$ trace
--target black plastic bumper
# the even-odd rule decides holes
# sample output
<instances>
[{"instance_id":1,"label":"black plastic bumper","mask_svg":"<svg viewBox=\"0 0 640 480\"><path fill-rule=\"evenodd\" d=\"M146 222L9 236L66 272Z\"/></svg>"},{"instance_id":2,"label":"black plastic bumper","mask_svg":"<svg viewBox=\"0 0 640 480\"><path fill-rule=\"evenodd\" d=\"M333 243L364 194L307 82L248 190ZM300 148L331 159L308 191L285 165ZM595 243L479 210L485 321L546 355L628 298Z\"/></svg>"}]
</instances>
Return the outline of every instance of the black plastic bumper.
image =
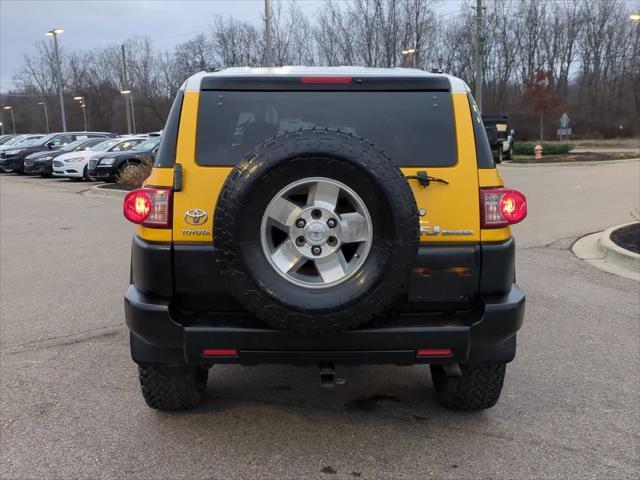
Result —
<instances>
[{"instance_id":1,"label":"black plastic bumper","mask_svg":"<svg viewBox=\"0 0 640 480\"><path fill-rule=\"evenodd\" d=\"M97 179L110 180L116 179L117 171L113 166L105 166L103 167L97 166L94 168L88 170L88 175Z\"/></svg>"},{"instance_id":2,"label":"black plastic bumper","mask_svg":"<svg viewBox=\"0 0 640 480\"><path fill-rule=\"evenodd\" d=\"M330 336L307 337L263 327L247 316L222 314L204 319L193 318L189 327L175 322L167 301L143 294L132 284L125 294L125 313L127 325L131 331L131 350L134 361L143 364L207 364L222 363L259 364L266 363L303 365L330 362L338 364L390 364L407 365L418 363L509 362L514 358L516 333L524 320L525 294L514 284L506 295L484 298L482 311L445 315L439 314L405 315L375 319L366 327ZM203 356L204 349L237 350L237 356ZM415 354L422 349L448 349L450 354L419 357Z\"/></svg>"},{"instance_id":3,"label":"black plastic bumper","mask_svg":"<svg viewBox=\"0 0 640 480\"><path fill-rule=\"evenodd\" d=\"M10 170L16 170L21 171L23 168L23 159L18 157L12 157L8 158L4 158L0 159L0 168Z\"/></svg>"},{"instance_id":4,"label":"black plastic bumper","mask_svg":"<svg viewBox=\"0 0 640 480\"><path fill-rule=\"evenodd\" d=\"M39 162L31 163L25 160L24 165L24 172L28 174L38 174L49 175L53 173L53 168L51 162L45 163L37 163Z\"/></svg>"}]
</instances>

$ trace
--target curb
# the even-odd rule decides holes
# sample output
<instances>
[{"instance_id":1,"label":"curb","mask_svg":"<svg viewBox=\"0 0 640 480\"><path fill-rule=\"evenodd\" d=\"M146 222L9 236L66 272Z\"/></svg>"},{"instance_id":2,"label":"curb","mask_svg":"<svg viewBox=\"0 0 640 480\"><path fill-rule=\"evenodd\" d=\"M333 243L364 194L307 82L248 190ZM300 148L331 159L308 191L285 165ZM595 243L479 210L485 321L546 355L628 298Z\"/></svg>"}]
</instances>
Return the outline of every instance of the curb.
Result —
<instances>
[{"instance_id":1,"label":"curb","mask_svg":"<svg viewBox=\"0 0 640 480\"><path fill-rule=\"evenodd\" d=\"M640 254L633 253L614 244L610 238L611 233L617 229L631 224L636 222L631 222L624 224L615 226L603 231L584 236L575 242L571 248L572 252L579 258L604 271L637 281L640 281Z\"/></svg>"},{"instance_id":2,"label":"curb","mask_svg":"<svg viewBox=\"0 0 640 480\"><path fill-rule=\"evenodd\" d=\"M520 168L536 168L550 166L583 166L606 165L630 163L640 161L640 158L633 158L629 159L608 160L596 161L597 160L589 161L561 162L531 163L520 163L509 161L503 161L499 166L504 166Z\"/></svg>"},{"instance_id":3,"label":"curb","mask_svg":"<svg viewBox=\"0 0 640 480\"><path fill-rule=\"evenodd\" d=\"M606 258L613 263L617 264L622 267L627 268L635 272L640 272L640 254L635 253L620 247L613 242L610 237L613 232L619 228L634 224L635 222L630 222L628 223L612 227L606 230L600 235L599 242L600 247L606 254Z\"/></svg>"},{"instance_id":4,"label":"curb","mask_svg":"<svg viewBox=\"0 0 640 480\"><path fill-rule=\"evenodd\" d=\"M103 198L107 197L118 198L123 199L130 191L103 188L105 187L102 185L96 185L87 190L86 190L81 193L86 196Z\"/></svg>"}]
</instances>

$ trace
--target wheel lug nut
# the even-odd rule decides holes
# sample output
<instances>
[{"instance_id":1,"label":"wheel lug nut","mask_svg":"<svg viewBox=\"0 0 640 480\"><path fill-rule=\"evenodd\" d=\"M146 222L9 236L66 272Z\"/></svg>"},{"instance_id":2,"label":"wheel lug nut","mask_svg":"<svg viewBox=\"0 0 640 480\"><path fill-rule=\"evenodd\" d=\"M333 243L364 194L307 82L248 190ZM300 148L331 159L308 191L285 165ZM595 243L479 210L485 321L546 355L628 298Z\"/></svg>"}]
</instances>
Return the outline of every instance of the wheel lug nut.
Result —
<instances>
[{"instance_id":1,"label":"wheel lug nut","mask_svg":"<svg viewBox=\"0 0 640 480\"><path fill-rule=\"evenodd\" d=\"M299 218L298 220L297 218L295 225L299 228L304 228L304 227L306 224L305 220L301 218Z\"/></svg>"},{"instance_id":2,"label":"wheel lug nut","mask_svg":"<svg viewBox=\"0 0 640 480\"><path fill-rule=\"evenodd\" d=\"M331 218L327 221L327 225L330 227L328 228L335 228L337 224L336 220L332 218Z\"/></svg>"},{"instance_id":3,"label":"wheel lug nut","mask_svg":"<svg viewBox=\"0 0 640 480\"><path fill-rule=\"evenodd\" d=\"M320 246L313 246L311 250L313 255L317 256L321 254L322 250Z\"/></svg>"},{"instance_id":4,"label":"wheel lug nut","mask_svg":"<svg viewBox=\"0 0 640 480\"><path fill-rule=\"evenodd\" d=\"M305 240L303 236L300 236L296 238L296 244L299 246L303 246L305 244Z\"/></svg>"}]
</instances>

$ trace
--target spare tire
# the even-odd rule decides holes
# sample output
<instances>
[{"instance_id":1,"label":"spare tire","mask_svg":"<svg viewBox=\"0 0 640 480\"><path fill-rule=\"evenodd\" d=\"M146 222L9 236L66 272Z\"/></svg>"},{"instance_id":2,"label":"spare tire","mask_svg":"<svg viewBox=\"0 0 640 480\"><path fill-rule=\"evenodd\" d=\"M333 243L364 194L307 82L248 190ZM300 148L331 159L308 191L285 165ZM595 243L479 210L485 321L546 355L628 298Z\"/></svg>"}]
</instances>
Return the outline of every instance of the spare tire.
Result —
<instances>
[{"instance_id":1,"label":"spare tire","mask_svg":"<svg viewBox=\"0 0 640 480\"><path fill-rule=\"evenodd\" d=\"M405 290L409 273L415 262L419 233L419 221L414 197L406 179L385 153L371 142L347 132L326 128L311 128L280 134L255 147L229 174L219 194L214 217L214 238L217 264L230 292L250 312L273 327L310 335L334 333L359 326L381 312Z\"/></svg>"}]
</instances>

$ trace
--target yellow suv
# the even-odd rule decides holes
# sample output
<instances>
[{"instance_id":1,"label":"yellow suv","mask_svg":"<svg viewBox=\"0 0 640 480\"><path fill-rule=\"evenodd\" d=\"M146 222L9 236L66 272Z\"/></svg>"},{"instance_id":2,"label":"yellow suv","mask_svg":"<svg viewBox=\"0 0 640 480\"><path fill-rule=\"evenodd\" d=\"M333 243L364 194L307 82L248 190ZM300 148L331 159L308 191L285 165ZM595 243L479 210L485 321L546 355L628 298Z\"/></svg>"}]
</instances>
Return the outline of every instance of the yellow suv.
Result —
<instances>
[{"instance_id":1,"label":"yellow suv","mask_svg":"<svg viewBox=\"0 0 640 480\"><path fill-rule=\"evenodd\" d=\"M437 397L444 406L462 411L491 408L499 398L507 365L515 356L516 334L523 321L525 296L515 283L514 244L509 226L526 217L526 197L505 187L495 166L481 118L466 83L452 76L410 69L280 67L276 68L235 68L195 74L183 84L172 106L152 172L143 188L130 192L124 200L124 216L137 225L132 247L131 282L125 296L125 314L144 398L150 407L162 410L190 409L204 396L209 368L215 364L286 364L319 366L321 385L335 385L335 365L386 364L404 365L429 364Z\"/></svg>"}]
</instances>

